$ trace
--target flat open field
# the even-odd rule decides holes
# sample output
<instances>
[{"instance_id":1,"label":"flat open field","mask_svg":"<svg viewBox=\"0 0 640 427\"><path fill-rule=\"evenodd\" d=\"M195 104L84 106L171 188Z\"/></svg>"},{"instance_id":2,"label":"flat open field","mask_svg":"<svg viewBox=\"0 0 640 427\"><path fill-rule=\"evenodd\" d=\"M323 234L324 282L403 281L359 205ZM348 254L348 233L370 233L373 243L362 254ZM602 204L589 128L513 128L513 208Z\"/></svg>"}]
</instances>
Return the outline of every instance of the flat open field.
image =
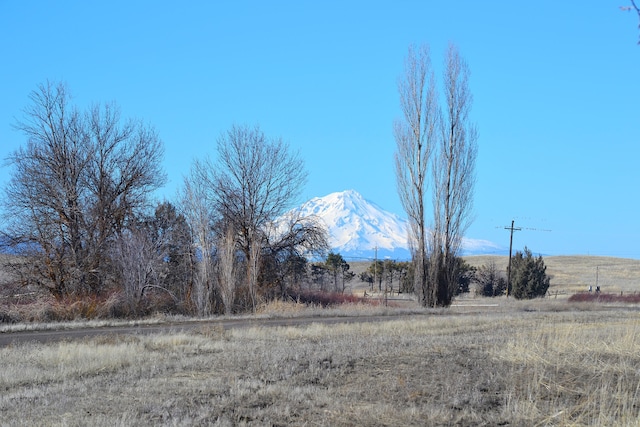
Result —
<instances>
[{"instance_id":1,"label":"flat open field","mask_svg":"<svg viewBox=\"0 0 640 427\"><path fill-rule=\"evenodd\" d=\"M459 309L431 310L406 318L370 323L241 328L228 330L204 326L190 331L149 335L114 335L48 344L26 343L0 348L0 405L1 425L63 425L67 426L158 425L354 425L365 426L392 425L516 425L637 425L640 413L640 312L634 307L609 307L540 300L525 303L503 300L498 307L480 307L470 313Z\"/></svg>"}]
</instances>

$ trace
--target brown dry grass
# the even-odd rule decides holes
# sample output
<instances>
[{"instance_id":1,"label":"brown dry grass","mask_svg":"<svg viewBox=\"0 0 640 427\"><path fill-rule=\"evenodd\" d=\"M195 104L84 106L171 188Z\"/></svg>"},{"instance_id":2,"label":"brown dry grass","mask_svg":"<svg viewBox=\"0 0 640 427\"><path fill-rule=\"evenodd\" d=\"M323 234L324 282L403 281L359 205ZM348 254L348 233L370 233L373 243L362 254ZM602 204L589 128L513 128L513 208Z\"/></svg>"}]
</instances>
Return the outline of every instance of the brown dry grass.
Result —
<instances>
[{"instance_id":1,"label":"brown dry grass","mask_svg":"<svg viewBox=\"0 0 640 427\"><path fill-rule=\"evenodd\" d=\"M193 333L180 332L150 336L110 336L79 342L63 342L49 345L27 344L0 349L1 425L358 425L362 426L395 425L636 425L640 412L640 312L629 309L602 309L595 305L585 311L575 311L572 304L536 300L526 304L507 301L495 310L463 314L455 309L429 312L407 319L373 323L223 330L217 327L204 327ZM300 306L286 309L304 312Z\"/></svg>"}]
</instances>

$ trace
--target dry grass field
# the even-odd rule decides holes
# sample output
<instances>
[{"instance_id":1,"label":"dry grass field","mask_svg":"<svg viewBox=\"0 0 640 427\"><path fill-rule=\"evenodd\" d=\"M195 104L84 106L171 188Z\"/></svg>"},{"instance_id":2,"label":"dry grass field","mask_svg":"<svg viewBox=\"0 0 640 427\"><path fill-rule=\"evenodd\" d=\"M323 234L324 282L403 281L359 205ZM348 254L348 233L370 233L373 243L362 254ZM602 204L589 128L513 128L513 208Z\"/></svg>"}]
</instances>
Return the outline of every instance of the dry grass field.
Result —
<instances>
[{"instance_id":1,"label":"dry grass field","mask_svg":"<svg viewBox=\"0 0 640 427\"><path fill-rule=\"evenodd\" d=\"M562 297L523 301L501 298L464 297L448 309L428 310L417 308L349 305L334 309L307 308L301 304L277 303L263 307L259 316L289 317L318 316L318 323L283 327L249 327L226 330L219 326L203 326L188 332L178 331L153 335L122 334L44 344L32 342L0 347L0 426L216 425L386 426L429 425L466 426L486 425L533 426L636 426L640 417L640 307L628 304L571 303ZM596 265L603 292L635 292L640 276L640 261L590 257L545 257L553 292L583 292L589 284L594 285ZM375 323L321 324L323 312L334 316L383 314L390 318ZM466 258L473 265L483 265L487 260L484 256ZM21 325L7 325L0 333L21 330ZM397 319L392 316L395 309L406 316ZM496 263L506 263L506 257L496 257Z\"/></svg>"},{"instance_id":2,"label":"dry grass field","mask_svg":"<svg viewBox=\"0 0 640 427\"><path fill-rule=\"evenodd\" d=\"M360 426L397 425L504 425L519 426L542 425L637 425L640 413L640 312L633 308L613 308L589 304L576 307L565 302L537 300L526 304L504 300L498 309L466 313L456 309L428 311L408 319L369 323L267 328L259 327L227 330L208 326L189 333L179 332L157 335L118 335L50 344L27 343L0 348L0 425L95 426L132 425L356 425Z\"/></svg>"}]
</instances>

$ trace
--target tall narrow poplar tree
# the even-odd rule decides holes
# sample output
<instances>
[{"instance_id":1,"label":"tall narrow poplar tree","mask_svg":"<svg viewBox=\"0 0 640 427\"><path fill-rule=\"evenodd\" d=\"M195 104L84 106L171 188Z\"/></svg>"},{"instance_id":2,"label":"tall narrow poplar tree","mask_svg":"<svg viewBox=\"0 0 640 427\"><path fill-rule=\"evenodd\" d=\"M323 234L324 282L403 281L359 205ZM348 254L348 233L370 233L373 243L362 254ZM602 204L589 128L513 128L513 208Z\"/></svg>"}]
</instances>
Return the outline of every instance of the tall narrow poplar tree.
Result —
<instances>
[{"instance_id":1,"label":"tall narrow poplar tree","mask_svg":"<svg viewBox=\"0 0 640 427\"><path fill-rule=\"evenodd\" d=\"M446 55L443 82L445 112L442 116L438 146L433 158L434 187L433 196L434 222L432 233L431 278L436 284L436 306L450 306L456 287L458 274L456 258L459 254L463 236L472 220L473 200L473 193L475 185L475 166L477 154L477 131L475 125L470 122L469 115L472 103L472 97L468 86L469 70L466 62L461 58L457 48L450 44Z\"/></svg>"},{"instance_id":2,"label":"tall narrow poplar tree","mask_svg":"<svg viewBox=\"0 0 640 427\"><path fill-rule=\"evenodd\" d=\"M396 143L395 166L398 192L409 221L409 242L412 249L414 268L414 288L424 306L450 306L457 281L456 261L463 235L470 223L475 179L475 161L477 153L477 133L475 127L469 120L472 97L468 88L469 69L466 63L460 56L456 47L451 45L446 53L443 86L443 109L439 105L439 98L432 69L428 46L410 47L403 75L398 84L403 119L394 122L394 134ZM428 230L426 220L426 199L430 183L434 222Z\"/></svg>"},{"instance_id":3,"label":"tall narrow poplar tree","mask_svg":"<svg viewBox=\"0 0 640 427\"><path fill-rule=\"evenodd\" d=\"M432 306L435 295L427 280L427 230L425 214L426 197L428 186L428 168L430 157L436 143L436 128L438 121L437 98L434 74L431 65L429 48L426 44L417 48L410 46L405 62L404 75L398 82L398 87L403 118L394 122L394 135L396 143L395 166L398 193L409 222L408 238L412 251L414 265L414 287L424 306Z\"/></svg>"}]
</instances>

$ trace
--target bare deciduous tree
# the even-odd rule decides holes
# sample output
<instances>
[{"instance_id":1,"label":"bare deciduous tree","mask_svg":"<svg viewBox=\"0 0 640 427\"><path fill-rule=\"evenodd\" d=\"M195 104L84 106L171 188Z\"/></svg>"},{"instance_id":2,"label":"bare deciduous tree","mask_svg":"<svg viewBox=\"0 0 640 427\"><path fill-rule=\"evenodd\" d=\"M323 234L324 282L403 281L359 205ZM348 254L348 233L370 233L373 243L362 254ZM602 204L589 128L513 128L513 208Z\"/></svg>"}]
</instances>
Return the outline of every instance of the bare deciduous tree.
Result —
<instances>
[{"instance_id":1,"label":"bare deciduous tree","mask_svg":"<svg viewBox=\"0 0 640 427\"><path fill-rule=\"evenodd\" d=\"M18 264L23 281L45 286L56 296L61 297L72 284L77 282L81 274L79 270L83 262L82 231L82 203L86 193L82 183L89 155L83 147L85 137L79 112L68 105L68 97L65 86L42 85L30 95L31 105L24 110L25 120L16 125L28 138L26 145L11 154L7 161L13 168L11 180L5 190L5 206L7 230L11 245L22 253L28 252L30 262Z\"/></svg>"},{"instance_id":2,"label":"bare deciduous tree","mask_svg":"<svg viewBox=\"0 0 640 427\"><path fill-rule=\"evenodd\" d=\"M424 45L418 48L410 47L405 63L404 73L398 84L403 119L394 122L394 135L396 143L395 166L398 194L409 220L409 239L415 265L415 288L424 305L432 305L434 293L429 287L427 279L427 247L426 198L429 180L428 169L430 157L435 145L436 131L438 120L437 95L428 46Z\"/></svg>"},{"instance_id":3,"label":"bare deciduous tree","mask_svg":"<svg viewBox=\"0 0 640 427\"><path fill-rule=\"evenodd\" d=\"M12 153L7 162L13 167L11 179L5 193L8 233L17 249L30 252L29 262L24 264L33 275L22 278L46 287L58 298L70 292L99 292L115 277L108 267L108 254L115 237L147 204L149 194L163 184L165 178L160 166L163 150L162 144L154 130L139 122L131 121L121 122L119 110L111 105L94 107L83 114L70 105L66 86L47 83L30 94L31 105L24 110L24 119L15 125L28 139L26 145Z\"/></svg>"},{"instance_id":4,"label":"bare deciduous tree","mask_svg":"<svg viewBox=\"0 0 640 427\"><path fill-rule=\"evenodd\" d=\"M227 315L232 313L238 279L237 274L238 261L235 237L236 233L230 224L223 228L223 233L217 242L217 251L218 283L223 306L224 310Z\"/></svg>"},{"instance_id":5,"label":"bare deciduous tree","mask_svg":"<svg viewBox=\"0 0 640 427\"><path fill-rule=\"evenodd\" d=\"M121 232L112 248L111 255L112 262L116 265L128 301L135 307L140 303L144 295L145 290L152 287L159 287L159 272L162 260L149 235L142 229L133 229Z\"/></svg>"},{"instance_id":6,"label":"bare deciduous tree","mask_svg":"<svg viewBox=\"0 0 640 427\"><path fill-rule=\"evenodd\" d=\"M243 253L247 272L246 276L252 310L256 308L260 260L266 242L265 235L266 228L285 212L298 197L307 175L302 161L297 154L291 152L288 145L280 139L268 139L259 127L233 126L230 130L222 134L217 141L217 149L218 157L215 163L209 160L195 162L194 171L206 192L207 200L211 202L220 223L231 223L236 233L236 240L239 250Z\"/></svg>"},{"instance_id":7,"label":"bare deciduous tree","mask_svg":"<svg viewBox=\"0 0 640 427\"><path fill-rule=\"evenodd\" d=\"M213 214L211 207L207 202L205 189L197 172L192 170L191 175L185 178L181 196L181 204L192 234L192 240L196 248L196 271L193 278L193 291L191 297L199 316L209 316L212 312L214 291L213 260L214 239L212 222Z\"/></svg>"},{"instance_id":8,"label":"bare deciduous tree","mask_svg":"<svg viewBox=\"0 0 640 427\"><path fill-rule=\"evenodd\" d=\"M317 216L303 216L300 209L295 209L278 218L277 222L268 227L265 234L266 242L265 251L268 256L268 261L271 268L267 278L279 286L281 296L285 296L287 285L299 287L304 271L307 267L306 256L322 256L329 250L327 230L325 226Z\"/></svg>"},{"instance_id":9,"label":"bare deciduous tree","mask_svg":"<svg viewBox=\"0 0 640 427\"><path fill-rule=\"evenodd\" d=\"M108 247L113 237L132 224L138 214L148 207L148 195L164 182L164 175L160 168L163 152L160 140L154 130L146 127L133 120L121 121L118 107L108 104L103 107L99 106L92 107L87 115L88 136L91 142L92 155L88 164L86 182L89 191L86 203L88 208L85 216L88 268L92 271L100 271L104 263L104 248ZM103 283L92 283L91 285L100 289ZM98 275L98 279L104 279L103 275Z\"/></svg>"},{"instance_id":10,"label":"bare deciduous tree","mask_svg":"<svg viewBox=\"0 0 640 427\"><path fill-rule=\"evenodd\" d=\"M457 275L455 259L458 255L462 239L472 219L473 195L475 184L475 165L477 154L477 129L469 120L472 98L468 85L469 70L467 64L460 56L458 50L454 45L450 45L446 55L443 86L445 98L445 112L441 121L439 144L434 156L434 188L433 195L434 218L431 263L432 277L436 284L436 305L445 306L450 304L457 286Z\"/></svg>"},{"instance_id":11,"label":"bare deciduous tree","mask_svg":"<svg viewBox=\"0 0 640 427\"><path fill-rule=\"evenodd\" d=\"M247 281L252 311L255 312L257 305L257 293L259 273L259 269L261 261L262 251L262 245L261 238L256 236L262 235L259 233L249 233L248 236L251 243L246 261L247 265Z\"/></svg>"},{"instance_id":12,"label":"bare deciduous tree","mask_svg":"<svg viewBox=\"0 0 640 427\"><path fill-rule=\"evenodd\" d=\"M329 250L327 229L320 218L314 215L304 216L301 209L294 209L277 218L277 222L271 223L271 227L266 227L266 231L267 247L270 253L292 255L303 257L308 256L322 256Z\"/></svg>"}]
</instances>

